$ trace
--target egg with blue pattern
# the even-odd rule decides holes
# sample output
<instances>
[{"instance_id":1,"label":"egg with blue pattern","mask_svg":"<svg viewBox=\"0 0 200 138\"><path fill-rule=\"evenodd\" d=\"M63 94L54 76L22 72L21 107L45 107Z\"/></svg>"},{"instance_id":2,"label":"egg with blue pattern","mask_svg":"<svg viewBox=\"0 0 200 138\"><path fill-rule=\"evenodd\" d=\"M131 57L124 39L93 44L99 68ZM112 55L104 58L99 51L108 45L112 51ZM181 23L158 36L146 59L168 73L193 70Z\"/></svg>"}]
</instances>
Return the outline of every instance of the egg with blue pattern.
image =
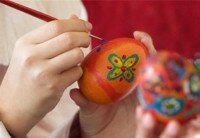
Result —
<instances>
[{"instance_id":1,"label":"egg with blue pattern","mask_svg":"<svg viewBox=\"0 0 200 138\"><path fill-rule=\"evenodd\" d=\"M149 111L157 118L159 122L166 123L173 118L181 123L185 123L195 117L200 111L200 74L192 63L192 62L183 57L178 54L173 52L161 51L156 54L156 55L149 56L143 64L138 78L139 87L138 90L138 98L141 104L145 110Z\"/></svg>"}]
</instances>

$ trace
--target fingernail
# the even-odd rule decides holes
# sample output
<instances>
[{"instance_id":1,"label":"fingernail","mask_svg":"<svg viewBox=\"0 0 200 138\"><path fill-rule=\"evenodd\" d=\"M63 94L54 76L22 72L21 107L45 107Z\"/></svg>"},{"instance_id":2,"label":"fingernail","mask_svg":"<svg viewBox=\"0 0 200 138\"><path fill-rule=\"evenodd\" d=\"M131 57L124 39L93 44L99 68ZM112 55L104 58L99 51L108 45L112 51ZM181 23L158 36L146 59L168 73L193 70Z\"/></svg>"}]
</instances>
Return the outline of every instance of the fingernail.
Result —
<instances>
[{"instance_id":1,"label":"fingernail","mask_svg":"<svg viewBox=\"0 0 200 138\"><path fill-rule=\"evenodd\" d=\"M92 29L92 24L88 22L85 22L86 27L90 30Z\"/></svg>"},{"instance_id":2,"label":"fingernail","mask_svg":"<svg viewBox=\"0 0 200 138\"><path fill-rule=\"evenodd\" d=\"M143 117L142 121L143 120L142 122L144 127L149 129L153 128L155 124L155 120L154 119L150 113L146 113Z\"/></svg>"},{"instance_id":3,"label":"fingernail","mask_svg":"<svg viewBox=\"0 0 200 138\"><path fill-rule=\"evenodd\" d=\"M136 34L140 31L134 31L133 34Z\"/></svg>"},{"instance_id":4,"label":"fingernail","mask_svg":"<svg viewBox=\"0 0 200 138\"><path fill-rule=\"evenodd\" d=\"M79 17L77 15L73 14L69 16L69 19L78 19Z\"/></svg>"},{"instance_id":5,"label":"fingernail","mask_svg":"<svg viewBox=\"0 0 200 138\"><path fill-rule=\"evenodd\" d=\"M166 131L167 135L172 136L176 136L178 134L179 128L178 123L174 121L170 122L167 126Z\"/></svg>"},{"instance_id":6,"label":"fingernail","mask_svg":"<svg viewBox=\"0 0 200 138\"><path fill-rule=\"evenodd\" d=\"M143 110L141 106L137 106L136 111L136 115L138 119L141 118L143 114Z\"/></svg>"}]
</instances>

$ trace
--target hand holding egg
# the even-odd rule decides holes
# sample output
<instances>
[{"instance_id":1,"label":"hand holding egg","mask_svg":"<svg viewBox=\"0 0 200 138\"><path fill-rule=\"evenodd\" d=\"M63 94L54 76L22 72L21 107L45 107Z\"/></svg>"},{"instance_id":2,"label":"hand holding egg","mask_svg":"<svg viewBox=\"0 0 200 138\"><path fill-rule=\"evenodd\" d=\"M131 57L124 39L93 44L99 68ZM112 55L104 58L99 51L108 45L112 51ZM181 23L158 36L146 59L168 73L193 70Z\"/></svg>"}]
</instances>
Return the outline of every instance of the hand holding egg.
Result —
<instances>
[{"instance_id":1,"label":"hand holding egg","mask_svg":"<svg viewBox=\"0 0 200 138\"><path fill-rule=\"evenodd\" d=\"M139 76L138 81L140 85L138 96L141 104L146 110L151 112L160 122L165 123L172 119L175 119L182 123L186 122L191 119L195 117L200 111L200 75L197 71L193 64L179 55L175 53L165 52L161 52L156 55L151 56L145 61L143 65Z\"/></svg>"},{"instance_id":2,"label":"hand holding egg","mask_svg":"<svg viewBox=\"0 0 200 138\"><path fill-rule=\"evenodd\" d=\"M79 85L82 92L85 97L90 101L100 104L106 104L114 102L120 100L134 90L139 69L143 61L146 57L148 52L144 45L138 41L137 41L132 38L119 38L110 41L93 49L91 53L87 56L82 64L83 72L83 76L79 81Z\"/></svg>"}]
</instances>

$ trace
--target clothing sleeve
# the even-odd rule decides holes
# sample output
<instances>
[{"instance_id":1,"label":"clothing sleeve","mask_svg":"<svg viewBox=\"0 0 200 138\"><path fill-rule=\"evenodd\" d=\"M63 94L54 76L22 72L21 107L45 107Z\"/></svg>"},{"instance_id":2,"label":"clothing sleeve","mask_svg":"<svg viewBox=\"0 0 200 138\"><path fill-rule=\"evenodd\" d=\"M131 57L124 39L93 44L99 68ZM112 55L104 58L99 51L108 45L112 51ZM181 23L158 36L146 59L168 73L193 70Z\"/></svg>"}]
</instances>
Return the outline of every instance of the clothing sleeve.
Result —
<instances>
[{"instance_id":1,"label":"clothing sleeve","mask_svg":"<svg viewBox=\"0 0 200 138\"><path fill-rule=\"evenodd\" d=\"M75 113L77 114L68 122L66 122L56 130L54 131L50 137L51 138L81 138L81 132L79 118L79 113Z\"/></svg>"},{"instance_id":2,"label":"clothing sleeve","mask_svg":"<svg viewBox=\"0 0 200 138\"><path fill-rule=\"evenodd\" d=\"M11 138L11 137L5 127L1 121L0 123L0 138Z\"/></svg>"}]
</instances>

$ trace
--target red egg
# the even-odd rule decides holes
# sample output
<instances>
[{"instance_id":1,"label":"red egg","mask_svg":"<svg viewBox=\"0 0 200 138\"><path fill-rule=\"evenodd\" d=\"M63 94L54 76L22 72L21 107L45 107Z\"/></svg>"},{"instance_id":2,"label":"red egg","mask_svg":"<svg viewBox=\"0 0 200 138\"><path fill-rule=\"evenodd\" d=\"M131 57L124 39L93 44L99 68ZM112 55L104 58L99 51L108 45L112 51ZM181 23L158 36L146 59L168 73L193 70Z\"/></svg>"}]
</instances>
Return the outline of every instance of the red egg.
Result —
<instances>
[{"instance_id":1,"label":"red egg","mask_svg":"<svg viewBox=\"0 0 200 138\"><path fill-rule=\"evenodd\" d=\"M100 104L106 104L114 102L119 100L123 98L127 95L132 92L136 85L136 81L138 74L139 69L147 55L147 50L145 46L141 43L137 41L132 38L118 38L105 43L105 44L99 46L92 50L90 54L86 57L82 64L83 71L83 75L79 81L79 86L84 96L90 101Z\"/></svg>"}]
</instances>

